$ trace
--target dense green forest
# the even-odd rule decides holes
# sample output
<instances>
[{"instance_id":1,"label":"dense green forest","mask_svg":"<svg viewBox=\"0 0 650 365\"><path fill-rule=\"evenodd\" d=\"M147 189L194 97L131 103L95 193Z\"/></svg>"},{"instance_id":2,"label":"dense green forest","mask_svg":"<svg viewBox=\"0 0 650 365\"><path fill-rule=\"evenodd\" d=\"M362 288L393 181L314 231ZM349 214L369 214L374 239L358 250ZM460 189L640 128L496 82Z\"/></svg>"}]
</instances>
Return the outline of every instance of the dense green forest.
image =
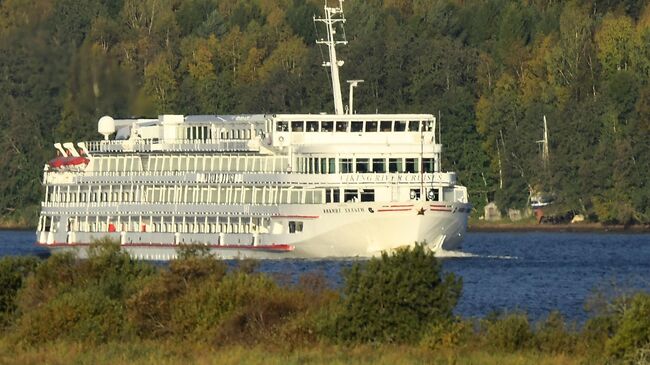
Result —
<instances>
[{"instance_id":1,"label":"dense green forest","mask_svg":"<svg viewBox=\"0 0 650 365\"><path fill-rule=\"evenodd\" d=\"M542 191L554 195L557 206L606 223L648 223L650 219L650 101L650 7L645 0L349 0L344 3L348 44L340 49L342 79L365 79L356 92L355 109L360 113L424 112L441 115L446 169L458 171L461 183L468 186L478 216L487 201L495 200L501 209L525 207L531 194ZM100 116L155 116L163 113L200 114L332 112L333 106L327 72L320 64L323 56L314 41L325 33L313 25L312 16L322 14L322 0L42 0L38 1L4 0L0 2L0 210L5 218L39 202L42 164L54 155L53 141L97 139L96 122ZM548 119L550 157L544 163L537 141L543 137L543 116Z\"/></svg>"}]
</instances>

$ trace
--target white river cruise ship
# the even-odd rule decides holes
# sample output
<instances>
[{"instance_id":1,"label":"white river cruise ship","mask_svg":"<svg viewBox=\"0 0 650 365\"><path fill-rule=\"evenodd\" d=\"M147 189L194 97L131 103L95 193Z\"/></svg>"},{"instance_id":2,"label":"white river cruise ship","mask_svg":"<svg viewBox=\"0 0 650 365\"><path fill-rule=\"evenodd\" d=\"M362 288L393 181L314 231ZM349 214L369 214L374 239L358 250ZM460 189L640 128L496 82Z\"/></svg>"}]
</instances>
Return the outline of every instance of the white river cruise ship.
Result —
<instances>
[{"instance_id":1,"label":"white river cruise ship","mask_svg":"<svg viewBox=\"0 0 650 365\"><path fill-rule=\"evenodd\" d=\"M350 83L350 105L344 110L342 100L335 46L346 41L336 40L336 30L344 21L341 2L338 7L325 7L325 19L314 19L325 24L328 39L319 41L329 49L329 61L324 63L331 71L336 114L210 115L162 115L155 119L116 119L106 116L99 119L98 130L104 137L101 141L54 144L60 155L45 165L43 179L45 191L37 232L38 244L56 250L77 250L82 257L93 240L111 237L135 258L153 260L172 260L181 244L203 244L219 257L284 258L366 257L399 247L422 242L435 251L456 249L463 238L470 209L466 188L457 184L455 172L441 172L440 164L442 148L438 141L439 130L434 116L429 114L352 114L352 89L359 80Z\"/></svg>"}]
</instances>

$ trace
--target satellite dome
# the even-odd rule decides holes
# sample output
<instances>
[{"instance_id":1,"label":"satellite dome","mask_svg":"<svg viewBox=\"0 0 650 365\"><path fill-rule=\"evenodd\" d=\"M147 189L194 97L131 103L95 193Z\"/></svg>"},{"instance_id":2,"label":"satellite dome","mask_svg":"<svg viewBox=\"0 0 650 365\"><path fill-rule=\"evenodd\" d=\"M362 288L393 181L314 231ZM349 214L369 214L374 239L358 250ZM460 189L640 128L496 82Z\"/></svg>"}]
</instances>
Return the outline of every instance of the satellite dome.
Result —
<instances>
[{"instance_id":1,"label":"satellite dome","mask_svg":"<svg viewBox=\"0 0 650 365\"><path fill-rule=\"evenodd\" d=\"M105 140L108 140L109 135L110 135L116 132L115 122L113 118L109 116L104 116L99 119L98 124L98 132L103 135Z\"/></svg>"}]
</instances>

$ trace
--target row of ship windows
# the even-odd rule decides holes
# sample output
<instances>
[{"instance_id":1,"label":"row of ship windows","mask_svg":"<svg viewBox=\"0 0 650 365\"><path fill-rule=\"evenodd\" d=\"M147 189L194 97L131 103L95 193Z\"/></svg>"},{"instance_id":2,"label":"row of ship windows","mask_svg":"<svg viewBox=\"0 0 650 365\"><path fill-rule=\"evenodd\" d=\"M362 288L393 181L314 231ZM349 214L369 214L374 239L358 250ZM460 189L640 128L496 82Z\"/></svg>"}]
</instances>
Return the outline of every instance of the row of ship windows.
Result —
<instances>
[{"instance_id":1,"label":"row of ship windows","mask_svg":"<svg viewBox=\"0 0 650 365\"><path fill-rule=\"evenodd\" d=\"M254 217L204 217L199 218L181 217L146 217L138 216L102 217L98 216L90 217L80 217L68 218L66 231L93 232L160 232L165 233L169 232L190 233L268 233L270 229L270 219ZM52 226L56 226L57 217L42 216L39 220L39 231L50 231Z\"/></svg>"},{"instance_id":2,"label":"row of ship windows","mask_svg":"<svg viewBox=\"0 0 650 365\"><path fill-rule=\"evenodd\" d=\"M269 233L271 229L271 223L269 218L248 217L208 217L204 218L168 217L151 217L131 216L109 217L87 217L82 218L76 217L68 219L65 229L69 232L115 232L170 233L240 233L244 234L257 233ZM304 221L292 220L278 226L275 230L276 234L280 231L291 234L301 233L304 229ZM52 227L56 227L57 219L47 216L42 216L39 220L38 231L52 231Z\"/></svg>"},{"instance_id":3,"label":"row of ship windows","mask_svg":"<svg viewBox=\"0 0 650 365\"><path fill-rule=\"evenodd\" d=\"M226 172L237 171L266 172L285 172L290 160L286 157L239 156L233 156L223 155L219 156L193 155L187 155L185 156L157 156L143 157L143 161L137 156L121 156L97 157L93 159L92 171L142 171L144 165L147 171L222 171Z\"/></svg>"},{"instance_id":4,"label":"row of ship windows","mask_svg":"<svg viewBox=\"0 0 650 365\"><path fill-rule=\"evenodd\" d=\"M143 190L129 191L60 191L56 190L48 193L46 202L63 203L144 203L159 204L172 203L195 204L199 203L230 204L314 204L340 202L341 191L345 202L358 201L375 201L375 194L374 189L340 189L336 188L314 189L266 188L236 187L203 187L171 186L169 187L149 187Z\"/></svg>"},{"instance_id":5,"label":"row of ship windows","mask_svg":"<svg viewBox=\"0 0 650 365\"><path fill-rule=\"evenodd\" d=\"M433 130L433 121L399 121L386 120L382 121L294 121L276 121L276 131L281 132L421 132L428 132Z\"/></svg>"},{"instance_id":6,"label":"row of ship windows","mask_svg":"<svg viewBox=\"0 0 650 365\"><path fill-rule=\"evenodd\" d=\"M375 201L375 193L374 189L343 189L343 202L371 202ZM341 189L329 188L325 190L325 203L336 203L341 202Z\"/></svg>"},{"instance_id":7,"label":"row of ship windows","mask_svg":"<svg viewBox=\"0 0 650 365\"><path fill-rule=\"evenodd\" d=\"M208 187L200 188L173 187L151 187L138 192L121 192L117 191L109 192L53 192L49 194L46 202L77 203L105 203L144 203L159 204L172 203L195 204L205 203L220 204L319 204L323 202L323 190L291 190L287 188L272 188L266 189L258 188L254 189L248 188L230 187L214 188Z\"/></svg>"},{"instance_id":8,"label":"row of ship windows","mask_svg":"<svg viewBox=\"0 0 650 365\"><path fill-rule=\"evenodd\" d=\"M298 158L298 171L305 173L320 173L324 174L345 173L396 173L412 173L419 172L421 168L424 173L433 173L435 169L435 158L398 158L364 157L349 158L341 157L314 157L312 158ZM214 171L233 172L237 171L258 172L281 172L286 170L289 163L288 158L214 156L153 156L146 159L146 171ZM142 166L138 157L121 157L95 158L93 171L142 171Z\"/></svg>"},{"instance_id":9,"label":"row of ship windows","mask_svg":"<svg viewBox=\"0 0 650 365\"><path fill-rule=\"evenodd\" d=\"M298 171L305 173L316 173L324 174L347 173L416 173L420 171L420 164L423 173L431 173L435 172L435 158L424 158L420 160L419 158L374 158L359 157L355 158L338 158L338 171L335 158L300 158L298 161Z\"/></svg>"},{"instance_id":10,"label":"row of ship windows","mask_svg":"<svg viewBox=\"0 0 650 365\"><path fill-rule=\"evenodd\" d=\"M256 130L246 129L226 129L214 130L209 126L194 126L185 128L185 138L191 140L211 140L218 135L222 139L251 139L256 135L263 135L264 131L261 129Z\"/></svg>"}]
</instances>

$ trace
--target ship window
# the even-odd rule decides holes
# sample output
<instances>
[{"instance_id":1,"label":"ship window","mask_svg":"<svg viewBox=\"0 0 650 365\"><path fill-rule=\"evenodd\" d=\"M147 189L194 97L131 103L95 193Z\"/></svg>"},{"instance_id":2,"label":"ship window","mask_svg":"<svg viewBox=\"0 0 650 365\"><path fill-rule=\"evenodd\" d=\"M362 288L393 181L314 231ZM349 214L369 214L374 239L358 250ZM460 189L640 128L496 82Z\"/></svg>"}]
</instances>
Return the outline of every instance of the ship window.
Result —
<instances>
[{"instance_id":1,"label":"ship window","mask_svg":"<svg viewBox=\"0 0 650 365\"><path fill-rule=\"evenodd\" d=\"M289 233L298 233L303 231L303 222L301 221L289 221L289 225L288 223L289 229Z\"/></svg>"},{"instance_id":2,"label":"ship window","mask_svg":"<svg viewBox=\"0 0 650 365\"><path fill-rule=\"evenodd\" d=\"M405 168L406 172L410 173L414 173L418 172L418 168L417 159L415 158L406 158L405 161Z\"/></svg>"},{"instance_id":3,"label":"ship window","mask_svg":"<svg viewBox=\"0 0 650 365\"><path fill-rule=\"evenodd\" d=\"M331 203L332 201L332 190L330 189L325 189L325 202L327 203Z\"/></svg>"},{"instance_id":4,"label":"ship window","mask_svg":"<svg viewBox=\"0 0 650 365\"><path fill-rule=\"evenodd\" d=\"M329 163L329 173L332 174L336 173L336 162L335 158L330 158L328 159Z\"/></svg>"},{"instance_id":5,"label":"ship window","mask_svg":"<svg viewBox=\"0 0 650 365\"><path fill-rule=\"evenodd\" d=\"M407 125L406 121L396 121L394 131L397 132L402 132L406 130L406 125Z\"/></svg>"},{"instance_id":6,"label":"ship window","mask_svg":"<svg viewBox=\"0 0 650 365\"><path fill-rule=\"evenodd\" d=\"M304 122L302 121L295 121L291 122L291 131L294 132L303 132L304 130Z\"/></svg>"},{"instance_id":7,"label":"ship window","mask_svg":"<svg viewBox=\"0 0 650 365\"><path fill-rule=\"evenodd\" d=\"M368 132L377 132L378 124L378 122L376 121L367 121L365 127L365 131Z\"/></svg>"},{"instance_id":8,"label":"ship window","mask_svg":"<svg viewBox=\"0 0 650 365\"><path fill-rule=\"evenodd\" d=\"M381 121L380 124L380 131L383 132L391 132L392 130L392 121Z\"/></svg>"},{"instance_id":9,"label":"ship window","mask_svg":"<svg viewBox=\"0 0 650 365\"><path fill-rule=\"evenodd\" d=\"M367 158L357 158L356 161L356 172L359 173L368 173L369 171L369 159Z\"/></svg>"},{"instance_id":10,"label":"ship window","mask_svg":"<svg viewBox=\"0 0 650 365\"><path fill-rule=\"evenodd\" d=\"M420 196L420 189L418 188L414 189L410 189L410 199L413 200L419 200Z\"/></svg>"},{"instance_id":11,"label":"ship window","mask_svg":"<svg viewBox=\"0 0 650 365\"><path fill-rule=\"evenodd\" d=\"M339 132L346 132L348 127L348 122L344 121L337 121L336 124L336 131Z\"/></svg>"},{"instance_id":12,"label":"ship window","mask_svg":"<svg viewBox=\"0 0 650 365\"><path fill-rule=\"evenodd\" d=\"M385 167L385 159L381 158L374 158L376 159L372 159L372 171L378 173L384 173L386 172Z\"/></svg>"},{"instance_id":13,"label":"ship window","mask_svg":"<svg viewBox=\"0 0 650 365\"><path fill-rule=\"evenodd\" d=\"M389 172L393 173L396 172L403 172L402 163L402 159L400 158L390 158L389 161Z\"/></svg>"},{"instance_id":14,"label":"ship window","mask_svg":"<svg viewBox=\"0 0 650 365\"><path fill-rule=\"evenodd\" d=\"M344 202L356 202L358 199L358 190L354 189L345 189L344 192Z\"/></svg>"},{"instance_id":15,"label":"ship window","mask_svg":"<svg viewBox=\"0 0 650 365\"><path fill-rule=\"evenodd\" d=\"M332 132L334 123L331 121L324 121L322 122L321 123L321 131L324 132Z\"/></svg>"},{"instance_id":16,"label":"ship window","mask_svg":"<svg viewBox=\"0 0 650 365\"><path fill-rule=\"evenodd\" d=\"M421 124L417 121L409 121L408 124L409 131L414 132L418 132L419 130L419 124Z\"/></svg>"},{"instance_id":17,"label":"ship window","mask_svg":"<svg viewBox=\"0 0 650 365\"><path fill-rule=\"evenodd\" d=\"M307 121L306 124L306 131L311 132L317 132L319 131L318 122L316 121Z\"/></svg>"},{"instance_id":18,"label":"ship window","mask_svg":"<svg viewBox=\"0 0 650 365\"><path fill-rule=\"evenodd\" d=\"M320 173L324 174L327 173L327 167L328 167L327 163L327 159L325 158L321 158L320 161Z\"/></svg>"},{"instance_id":19,"label":"ship window","mask_svg":"<svg viewBox=\"0 0 650 365\"><path fill-rule=\"evenodd\" d=\"M430 188L427 194L427 200L430 201L439 201L440 193L439 194L439 189L435 188L432 188L431 190Z\"/></svg>"},{"instance_id":20,"label":"ship window","mask_svg":"<svg viewBox=\"0 0 650 365\"><path fill-rule=\"evenodd\" d=\"M375 193L374 189L363 189L361 192L361 202L371 202L375 201Z\"/></svg>"},{"instance_id":21,"label":"ship window","mask_svg":"<svg viewBox=\"0 0 650 365\"><path fill-rule=\"evenodd\" d=\"M351 132L362 132L363 130L363 122L361 121L354 121L352 122L351 123Z\"/></svg>"},{"instance_id":22,"label":"ship window","mask_svg":"<svg viewBox=\"0 0 650 365\"><path fill-rule=\"evenodd\" d=\"M429 132L427 131L432 131L433 127L433 121L421 121L421 125L422 131Z\"/></svg>"},{"instance_id":23,"label":"ship window","mask_svg":"<svg viewBox=\"0 0 650 365\"><path fill-rule=\"evenodd\" d=\"M351 173L352 171L352 159L350 158L343 158L341 159L340 160L340 173Z\"/></svg>"},{"instance_id":24,"label":"ship window","mask_svg":"<svg viewBox=\"0 0 650 365\"><path fill-rule=\"evenodd\" d=\"M288 131L288 122L284 121L278 121L276 125L276 131L280 132L284 131Z\"/></svg>"},{"instance_id":25,"label":"ship window","mask_svg":"<svg viewBox=\"0 0 650 365\"><path fill-rule=\"evenodd\" d=\"M423 172L428 173L433 173L434 171L435 163L435 159L433 158L424 158L422 164L423 164L422 168Z\"/></svg>"},{"instance_id":26,"label":"ship window","mask_svg":"<svg viewBox=\"0 0 650 365\"><path fill-rule=\"evenodd\" d=\"M336 203L340 202L340 190L337 188L332 190L332 201Z\"/></svg>"},{"instance_id":27,"label":"ship window","mask_svg":"<svg viewBox=\"0 0 650 365\"><path fill-rule=\"evenodd\" d=\"M314 163L314 173L318 174L321 173L320 168L320 163L319 158L315 158L313 159Z\"/></svg>"}]
</instances>

